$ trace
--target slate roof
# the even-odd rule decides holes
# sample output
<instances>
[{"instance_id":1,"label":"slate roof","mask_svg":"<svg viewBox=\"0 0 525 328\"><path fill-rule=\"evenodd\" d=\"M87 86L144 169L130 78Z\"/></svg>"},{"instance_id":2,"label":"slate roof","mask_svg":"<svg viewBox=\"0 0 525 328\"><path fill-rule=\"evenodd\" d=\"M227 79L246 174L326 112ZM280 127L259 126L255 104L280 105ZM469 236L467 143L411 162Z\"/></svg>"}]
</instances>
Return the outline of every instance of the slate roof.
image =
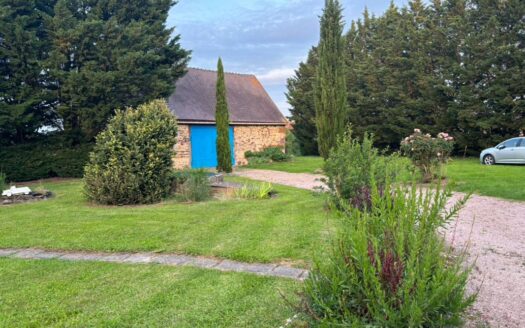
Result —
<instances>
[{"instance_id":1,"label":"slate roof","mask_svg":"<svg viewBox=\"0 0 525 328\"><path fill-rule=\"evenodd\" d=\"M284 125L286 120L257 78L253 75L230 73L225 73L225 78L230 119L233 124L280 125ZM217 72L208 70L189 68L187 73L177 81L175 92L168 98L168 104L170 109L181 123L215 123L216 88Z\"/></svg>"}]
</instances>

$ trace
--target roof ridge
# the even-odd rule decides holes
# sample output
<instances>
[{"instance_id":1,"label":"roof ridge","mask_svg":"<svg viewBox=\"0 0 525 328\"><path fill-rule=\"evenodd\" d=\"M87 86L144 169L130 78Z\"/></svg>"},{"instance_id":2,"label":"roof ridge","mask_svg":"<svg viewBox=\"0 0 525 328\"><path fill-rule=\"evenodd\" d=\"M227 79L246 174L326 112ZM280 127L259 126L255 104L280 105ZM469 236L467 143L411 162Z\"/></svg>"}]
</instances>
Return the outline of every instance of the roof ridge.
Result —
<instances>
[{"instance_id":1,"label":"roof ridge","mask_svg":"<svg viewBox=\"0 0 525 328\"><path fill-rule=\"evenodd\" d=\"M244 73L232 72L228 72L226 71L223 73L228 74L234 75L247 76L255 76L255 74ZM197 70L211 72L217 73L217 71L216 70L200 68L196 67L188 67L188 69L192 69Z\"/></svg>"}]
</instances>

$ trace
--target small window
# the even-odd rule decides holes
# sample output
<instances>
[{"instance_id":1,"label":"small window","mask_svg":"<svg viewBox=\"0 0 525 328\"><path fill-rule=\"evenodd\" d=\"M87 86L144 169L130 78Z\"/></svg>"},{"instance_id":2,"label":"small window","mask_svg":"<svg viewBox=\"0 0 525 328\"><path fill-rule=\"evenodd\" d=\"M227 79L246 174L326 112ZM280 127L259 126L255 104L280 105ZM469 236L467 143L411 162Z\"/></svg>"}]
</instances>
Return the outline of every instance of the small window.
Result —
<instances>
[{"instance_id":1,"label":"small window","mask_svg":"<svg viewBox=\"0 0 525 328\"><path fill-rule=\"evenodd\" d=\"M503 145L507 148L517 147L518 144L520 140L519 138L514 138L516 139L511 139L504 142Z\"/></svg>"},{"instance_id":2,"label":"small window","mask_svg":"<svg viewBox=\"0 0 525 328\"><path fill-rule=\"evenodd\" d=\"M521 138L521 143L517 146L520 147L524 147L525 149L525 138Z\"/></svg>"}]
</instances>

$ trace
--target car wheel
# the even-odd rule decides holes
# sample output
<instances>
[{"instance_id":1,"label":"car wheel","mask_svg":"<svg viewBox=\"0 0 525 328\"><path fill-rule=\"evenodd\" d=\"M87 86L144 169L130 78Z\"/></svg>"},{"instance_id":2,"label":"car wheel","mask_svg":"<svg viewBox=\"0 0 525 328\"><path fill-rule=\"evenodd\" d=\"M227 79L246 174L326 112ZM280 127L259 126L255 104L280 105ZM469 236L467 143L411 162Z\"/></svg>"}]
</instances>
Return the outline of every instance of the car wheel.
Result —
<instances>
[{"instance_id":1,"label":"car wheel","mask_svg":"<svg viewBox=\"0 0 525 328\"><path fill-rule=\"evenodd\" d=\"M490 155L485 155L483 159L483 163L486 165L491 165L495 164L495 159L492 155L488 154Z\"/></svg>"}]
</instances>

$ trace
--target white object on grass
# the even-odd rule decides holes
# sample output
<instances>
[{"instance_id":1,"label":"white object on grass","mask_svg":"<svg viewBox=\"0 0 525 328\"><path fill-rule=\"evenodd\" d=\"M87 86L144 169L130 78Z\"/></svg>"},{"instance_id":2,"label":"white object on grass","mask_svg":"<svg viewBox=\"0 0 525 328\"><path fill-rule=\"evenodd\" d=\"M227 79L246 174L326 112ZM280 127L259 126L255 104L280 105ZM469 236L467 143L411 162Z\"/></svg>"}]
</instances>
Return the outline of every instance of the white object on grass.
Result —
<instances>
[{"instance_id":1,"label":"white object on grass","mask_svg":"<svg viewBox=\"0 0 525 328\"><path fill-rule=\"evenodd\" d=\"M27 195L31 193L31 192L30 188L26 187L17 188L16 186L11 186L11 188L3 191L1 196L5 196L9 197L17 195Z\"/></svg>"}]
</instances>

